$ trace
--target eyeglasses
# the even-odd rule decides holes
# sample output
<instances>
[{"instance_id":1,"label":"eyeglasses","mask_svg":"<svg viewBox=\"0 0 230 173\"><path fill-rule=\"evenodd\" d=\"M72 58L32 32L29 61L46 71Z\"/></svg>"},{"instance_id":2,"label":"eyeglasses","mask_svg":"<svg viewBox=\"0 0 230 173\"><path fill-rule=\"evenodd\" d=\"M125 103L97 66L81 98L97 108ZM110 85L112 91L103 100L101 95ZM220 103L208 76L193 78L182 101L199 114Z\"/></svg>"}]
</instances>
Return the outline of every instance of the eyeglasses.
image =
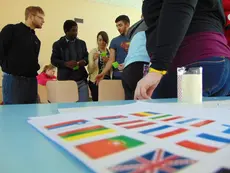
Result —
<instances>
[{"instance_id":1,"label":"eyeglasses","mask_svg":"<svg viewBox=\"0 0 230 173\"><path fill-rule=\"evenodd\" d=\"M42 20L44 20L44 17L38 16L37 15L35 16Z\"/></svg>"},{"instance_id":2,"label":"eyeglasses","mask_svg":"<svg viewBox=\"0 0 230 173\"><path fill-rule=\"evenodd\" d=\"M40 18L39 19L44 21L44 17L43 17L36 15L33 14L33 16Z\"/></svg>"}]
</instances>

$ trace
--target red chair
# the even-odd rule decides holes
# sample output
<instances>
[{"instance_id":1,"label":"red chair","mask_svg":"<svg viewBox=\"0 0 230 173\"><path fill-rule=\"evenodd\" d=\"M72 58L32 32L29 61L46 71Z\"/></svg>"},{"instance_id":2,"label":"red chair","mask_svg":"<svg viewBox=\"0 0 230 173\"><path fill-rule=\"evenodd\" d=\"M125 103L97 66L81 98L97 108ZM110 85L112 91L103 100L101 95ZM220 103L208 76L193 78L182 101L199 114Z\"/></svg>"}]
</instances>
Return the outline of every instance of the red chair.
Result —
<instances>
[{"instance_id":1,"label":"red chair","mask_svg":"<svg viewBox=\"0 0 230 173\"><path fill-rule=\"evenodd\" d=\"M230 0L222 0L224 11L226 19L226 23L224 27L224 30L226 38L228 42L229 47L230 45Z\"/></svg>"}]
</instances>

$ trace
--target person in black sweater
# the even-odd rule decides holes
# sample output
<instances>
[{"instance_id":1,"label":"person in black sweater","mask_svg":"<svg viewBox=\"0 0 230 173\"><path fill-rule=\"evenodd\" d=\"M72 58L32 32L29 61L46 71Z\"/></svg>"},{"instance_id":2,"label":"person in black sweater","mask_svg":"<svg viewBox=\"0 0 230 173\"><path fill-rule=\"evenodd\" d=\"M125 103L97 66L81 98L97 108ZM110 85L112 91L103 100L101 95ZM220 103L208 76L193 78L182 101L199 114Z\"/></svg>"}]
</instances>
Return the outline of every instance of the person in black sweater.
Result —
<instances>
[{"instance_id":1,"label":"person in black sweater","mask_svg":"<svg viewBox=\"0 0 230 173\"><path fill-rule=\"evenodd\" d=\"M2 89L3 87L3 100L4 104L31 104L37 102L37 79L36 81L37 72L40 68L38 61L38 58L40 50L40 41L35 34L35 29L41 29L44 22L44 11L39 7L31 6L26 8L25 13L25 23L9 24L4 27L0 33L0 64L2 68L3 74Z\"/></svg>"},{"instance_id":2,"label":"person in black sweater","mask_svg":"<svg viewBox=\"0 0 230 173\"><path fill-rule=\"evenodd\" d=\"M227 44L227 41L224 35L223 28L226 22L223 8L222 1L218 0L144 0L143 3L142 12L146 23L148 27L146 34L147 41L146 46L148 53L151 58L151 65L149 69L149 73L138 82L135 92L134 98L139 100L153 98L177 98L177 68L183 66L187 68L196 67L203 67L203 96L207 97L216 96L225 96L230 95L230 49Z\"/></svg>"},{"instance_id":3,"label":"person in black sweater","mask_svg":"<svg viewBox=\"0 0 230 173\"><path fill-rule=\"evenodd\" d=\"M88 63L88 53L87 49L86 44L84 41L77 38L78 28L78 26L76 22L72 20L66 20L63 27L65 34L66 35L62 37L57 41L53 44L53 48L51 58L51 63L55 66L56 66L58 70L57 75L57 79L60 80L71 80L76 81L76 82L78 86L79 98L79 102L83 102L88 101L89 97L87 80L88 74L85 68L85 67Z\"/></svg>"}]
</instances>

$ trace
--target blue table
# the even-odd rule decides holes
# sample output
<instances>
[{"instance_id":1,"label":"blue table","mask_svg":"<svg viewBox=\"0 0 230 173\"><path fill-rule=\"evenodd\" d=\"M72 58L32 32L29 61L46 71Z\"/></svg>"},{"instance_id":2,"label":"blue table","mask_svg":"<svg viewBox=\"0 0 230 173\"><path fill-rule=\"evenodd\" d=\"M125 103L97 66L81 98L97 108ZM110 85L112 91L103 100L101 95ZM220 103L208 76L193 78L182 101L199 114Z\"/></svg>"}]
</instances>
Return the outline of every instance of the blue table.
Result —
<instances>
[{"instance_id":1,"label":"blue table","mask_svg":"<svg viewBox=\"0 0 230 173\"><path fill-rule=\"evenodd\" d=\"M54 144L48 140L34 129L27 122L27 118L37 116L44 116L58 113L58 109L63 108L83 107L92 106L98 106L121 105L132 103L135 101L116 101L112 102L101 102L97 103L93 102L83 103L57 104L48 104L26 105L20 105L0 106L0 173L64 173L91 173L82 163L75 159L66 152L63 151ZM163 100L151 100L151 102L174 102L177 100L173 99L166 100L162 99ZM222 101L229 98L221 98ZM217 100L217 98L212 98L212 100Z\"/></svg>"}]
</instances>

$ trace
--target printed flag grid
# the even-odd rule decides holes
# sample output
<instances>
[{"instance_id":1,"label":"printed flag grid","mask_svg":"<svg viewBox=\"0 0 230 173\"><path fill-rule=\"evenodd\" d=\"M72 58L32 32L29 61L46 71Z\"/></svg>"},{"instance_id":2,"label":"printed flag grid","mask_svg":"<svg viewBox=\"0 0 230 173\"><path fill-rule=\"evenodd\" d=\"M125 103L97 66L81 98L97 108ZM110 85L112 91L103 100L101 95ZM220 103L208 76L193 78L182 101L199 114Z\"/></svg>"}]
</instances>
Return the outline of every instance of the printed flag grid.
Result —
<instances>
[{"instance_id":1,"label":"printed flag grid","mask_svg":"<svg viewBox=\"0 0 230 173\"><path fill-rule=\"evenodd\" d=\"M148 119L151 120L156 123L160 121L163 122L167 123L167 122L171 123L175 123L175 125L186 125L197 128L205 126L213 123L215 121L211 120L207 120L196 118L189 118L181 116L169 114L164 114L156 112L144 111L146 112L133 113L129 114L140 118ZM119 122L122 121L130 120L130 117L122 115L114 115L116 116L111 116L97 117L96 119L104 121L107 121L111 123L114 123L114 125L119 125ZM122 128L122 126L125 127L125 125L120 125ZM142 123L140 122L139 122L140 124ZM151 123L148 124L151 125ZM132 130L132 127L131 128ZM230 134L230 131L229 132Z\"/></svg>"},{"instance_id":2,"label":"printed flag grid","mask_svg":"<svg viewBox=\"0 0 230 173\"><path fill-rule=\"evenodd\" d=\"M204 133L202 132L194 136L192 136L176 142L176 144L187 149L200 152L207 153L213 153L229 145L230 143L230 136L228 136L222 133L213 134L211 133Z\"/></svg>"},{"instance_id":3,"label":"printed flag grid","mask_svg":"<svg viewBox=\"0 0 230 173\"><path fill-rule=\"evenodd\" d=\"M156 150L130 160L112 167L108 168L112 173L151 173L149 172L158 173L173 173L186 168L191 165L195 163L196 163L196 161L185 157L179 156L175 154L169 152L162 149L156 149Z\"/></svg>"},{"instance_id":4,"label":"printed flag grid","mask_svg":"<svg viewBox=\"0 0 230 173\"><path fill-rule=\"evenodd\" d=\"M157 124L159 125L153 126L150 128L143 130L139 131L139 133L150 136L153 136L158 138L163 139L177 135L182 134L188 131L188 129L184 128L176 127L169 125L163 125Z\"/></svg>"},{"instance_id":5,"label":"printed flag grid","mask_svg":"<svg viewBox=\"0 0 230 173\"><path fill-rule=\"evenodd\" d=\"M177 135L182 134L189 131L189 129L185 128L184 128L187 123L194 125L195 124L202 127L203 126L207 124L211 124L209 123L214 121L210 120L203 120L196 118L185 118L179 119L182 117L178 116L168 115L162 115L164 116L162 121L160 121L165 123L163 124L162 124L158 121L149 122L142 119L131 120L125 121L121 121L114 123L113 124L117 126L131 130L136 130L143 134L154 136L158 138L163 139ZM176 119L176 122L172 122L170 121L175 121ZM194 128L197 126L193 126Z\"/></svg>"},{"instance_id":6,"label":"printed flag grid","mask_svg":"<svg viewBox=\"0 0 230 173\"><path fill-rule=\"evenodd\" d=\"M198 127L202 127L213 123L214 122L216 121L212 120L207 120L196 118L187 118L186 116L186 118L182 116L178 116L170 114L164 114L166 115L161 115L149 118L149 119L157 122L161 121L162 122L166 122L175 123L175 125L185 125L198 128Z\"/></svg>"},{"instance_id":7,"label":"printed flag grid","mask_svg":"<svg viewBox=\"0 0 230 173\"><path fill-rule=\"evenodd\" d=\"M155 124L149 128L149 127L144 130L138 132L140 133L151 136L156 137L160 139L164 139L178 135L182 134L184 137L175 138L174 142L178 145L187 149L196 151L200 152L211 153L215 152L220 149L230 144L230 135L229 137L230 126L226 125L225 124L226 130L221 131L223 132L221 133L217 133L217 135L215 135L207 133L201 133L202 131L198 132L193 136L185 137L185 132L189 132L189 130L185 128L181 128L170 125ZM186 122L195 121L195 119L187 119L182 123ZM196 124L201 124L203 125L205 120L201 120L202 123L198 122L198 123L196 121ZM209 124L211 120L207 123Z\"/></svg>"},{"instance_id":8,"label":"printed flag grid","mask_svg":"<svg viewBox=\"0 0 230 173\"><path fill-rule=\"evenodd\" d=\"M154 112L144 112L144 116L139 118L145 118L143 119L131 119L126 116L121 115L102 117L98 118L103 121L112 120L114 125L122 127L130 130L135 129L139 130L140 133L152 136L163 139L177 135L182 134L188 131L188 130L184 128L179 128L185 125L188 125L195 128L202 127L213 123L213 120L207 120L196 118L187 118L179 116L168 114L160 114L154 113L154 116L148 117L150 113L152 116ZM55 130L64 129L66 131L57 135L66 141L73 141L82 139L106 134L115 132L115 130L98 125L93 126L91 122L83 119L76 119L78 120L73 120L51 124L44 126L46 130ZM201 133L195 136L182 140L176 142L175 144L190 150L208 153L212 153L217 151L225 146L230 144L230 125L223 124L220 132L225 135L214 135L206 133ZM166 125L159 124L159 120L165 123ZM154 120L152 121L145 121L147 120ZM72 128L73 130L69 130Z\"/></svg>"},{"instance_id":9,"label":"printed flag grid","mask_svg":"<svg viewBox=\"0 0 230 173\"><path fill-rule=\"evenodd\" d=\"M127 129L137 129L151 126L152 125L157 124L153 122L152 122L139 119L135 119L131 120L131 119L127 121L121 121L113 123L113 125L114 125Z\"/></svg>"}]
</instances>

